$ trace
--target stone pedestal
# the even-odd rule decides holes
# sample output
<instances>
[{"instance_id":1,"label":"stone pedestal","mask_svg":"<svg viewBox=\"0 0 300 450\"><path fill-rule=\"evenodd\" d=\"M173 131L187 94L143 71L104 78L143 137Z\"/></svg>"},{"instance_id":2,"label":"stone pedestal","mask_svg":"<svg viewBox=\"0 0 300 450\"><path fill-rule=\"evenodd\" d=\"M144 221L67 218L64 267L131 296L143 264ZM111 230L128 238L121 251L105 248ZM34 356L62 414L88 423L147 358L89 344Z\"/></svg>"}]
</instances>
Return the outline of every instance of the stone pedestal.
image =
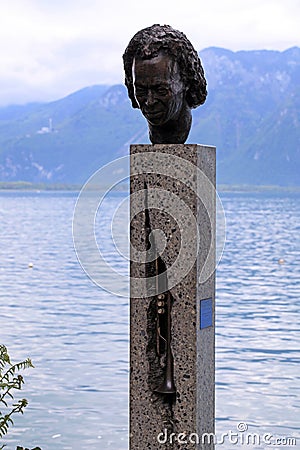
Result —
<instances>
[{"instance_id":1,"label":"stone pedestal","mask_svg":"<svg viewBox=\"0 0 300 450\"><path fill-rule=\"evenodd\" d=\"M130 232L131 246L130 287L131 291L130 310L130 450L178 449L183 450L197 449L210 450L214 448L213 437L208 435L214 433L215 378L214 321L215 272L215 147L190 144L131 145L131 219ZM165 375L172 376L176 392L164 394L156 391L165 381ZM162 299L170 298L170 321L160 322L166 307L159 311ZM169 347L165 343L168 325L171 333ZM173 370L167 370L167 358Z\"/></svg>"}]
</instances>

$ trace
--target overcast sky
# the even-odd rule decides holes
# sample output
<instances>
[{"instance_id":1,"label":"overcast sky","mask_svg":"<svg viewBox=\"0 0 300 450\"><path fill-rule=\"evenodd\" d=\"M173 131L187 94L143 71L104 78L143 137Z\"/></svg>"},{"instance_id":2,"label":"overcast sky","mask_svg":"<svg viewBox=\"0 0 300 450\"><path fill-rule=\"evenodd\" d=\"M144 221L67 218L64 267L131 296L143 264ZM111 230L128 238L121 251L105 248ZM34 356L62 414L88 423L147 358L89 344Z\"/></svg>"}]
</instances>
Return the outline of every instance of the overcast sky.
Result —
<instances>
[{"instance_id":1,"label":"overcast sky","mask_svg":"<svg viewBox=\"0 0 300 450\"><path fill-rule=\"evenodd\" d=\"M83 87L95 84L123 83L122 54L130 39L139 30L155 23L168 24L184 32L197 50L212 46L223 47L234 51L260 49L284 50L295 45L300 46L300 35L299 28L300 6L299 0L188 0L181 1L169 0L0 0L0 49L1 53L0 76L0 105L33 101L46 101L60 98Z\"/></svg>"}]
</instances>

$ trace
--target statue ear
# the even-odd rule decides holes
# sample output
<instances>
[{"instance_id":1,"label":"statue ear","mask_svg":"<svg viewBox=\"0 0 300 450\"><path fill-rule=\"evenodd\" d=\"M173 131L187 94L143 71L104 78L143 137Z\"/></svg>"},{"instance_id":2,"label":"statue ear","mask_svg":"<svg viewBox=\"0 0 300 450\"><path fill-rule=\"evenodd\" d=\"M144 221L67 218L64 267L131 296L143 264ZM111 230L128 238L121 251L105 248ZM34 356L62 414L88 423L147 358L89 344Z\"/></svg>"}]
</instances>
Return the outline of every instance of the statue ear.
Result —
<instances>
[{"instance_id":1,"label":"statue ear","mask_svg":"<svg viewBox=\"0 0 300 450\"><path fill-rule=\"evenodd\" d=\"M135 109L139 109L139 106L137 102L135 97L133 84L127 87L129 99L130 99L132 106Z\"/></svg>"}]
</instances>

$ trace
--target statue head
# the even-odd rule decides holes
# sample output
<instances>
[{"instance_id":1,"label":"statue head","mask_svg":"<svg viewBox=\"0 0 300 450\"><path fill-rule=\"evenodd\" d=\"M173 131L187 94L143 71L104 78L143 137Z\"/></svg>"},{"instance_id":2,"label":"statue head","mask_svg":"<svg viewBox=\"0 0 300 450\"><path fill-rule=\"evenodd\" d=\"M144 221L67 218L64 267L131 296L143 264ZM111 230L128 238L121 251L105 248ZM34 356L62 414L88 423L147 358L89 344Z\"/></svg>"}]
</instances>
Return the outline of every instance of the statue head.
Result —
<instances>
[{"instance_id":1,"label":"statue head","mask_svg":"<svg viewBox=\"0 0 300 450\"><path fill-rule=\"evenodd\" d=\"M140 108L148 122L150 139L152 143L184 143L188 135L191 125L191 109L203 104L207 94L204 73L200 60L197 53L190 42L184 34L167 25L154 25L137 32L129 43L123 56L125 75L125 83L133 108Z\"/></svg>"}]
</instances>

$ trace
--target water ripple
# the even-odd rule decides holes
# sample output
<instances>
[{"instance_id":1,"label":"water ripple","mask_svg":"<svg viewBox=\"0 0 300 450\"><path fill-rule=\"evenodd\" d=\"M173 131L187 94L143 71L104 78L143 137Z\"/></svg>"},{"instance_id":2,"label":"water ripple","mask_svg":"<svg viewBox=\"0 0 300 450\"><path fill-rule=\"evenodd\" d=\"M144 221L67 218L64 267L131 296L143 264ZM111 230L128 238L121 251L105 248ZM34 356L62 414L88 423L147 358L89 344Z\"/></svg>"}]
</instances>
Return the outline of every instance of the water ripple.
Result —
<instances>
[{"instance_id":1,"label":"water ripple","mask_svg":"<svg viewBox=\"0 0 300 450\"><path fill-rule=\"evenodd\" d=\"M97 287L83 273L77 261L72 242L72 216L77 195L70 193L0 193L0 215L1 223L0 250L1 342L6 344L15 361L30 356L36 368L25 373L26 385L23 393L31 403L24 416L16 418L15 425L5 441L12 446L19 444L51 450L88 448L92 450L107 449L123 450L128 448L128 301L108 294ZM227 240L224 254L217 273L216 398L217 434L236 429L236 423L245 422L254 433L260 430L282 436L291 436L297 434L300 403L299 365L300 351L299 329L297 317L299 313L300 237L299 231L300 215L299 196L260 194L253 195L223 194L222 199L226 211L227 227ZM105 230L116 201L113 196L105 206L100 222L106 226L101 228L103 249L117 269L124 274L128 273L127 263L119 259ZM232 450L231 446L222 445L222 449Z\"/></svg>"}]
</instances>

